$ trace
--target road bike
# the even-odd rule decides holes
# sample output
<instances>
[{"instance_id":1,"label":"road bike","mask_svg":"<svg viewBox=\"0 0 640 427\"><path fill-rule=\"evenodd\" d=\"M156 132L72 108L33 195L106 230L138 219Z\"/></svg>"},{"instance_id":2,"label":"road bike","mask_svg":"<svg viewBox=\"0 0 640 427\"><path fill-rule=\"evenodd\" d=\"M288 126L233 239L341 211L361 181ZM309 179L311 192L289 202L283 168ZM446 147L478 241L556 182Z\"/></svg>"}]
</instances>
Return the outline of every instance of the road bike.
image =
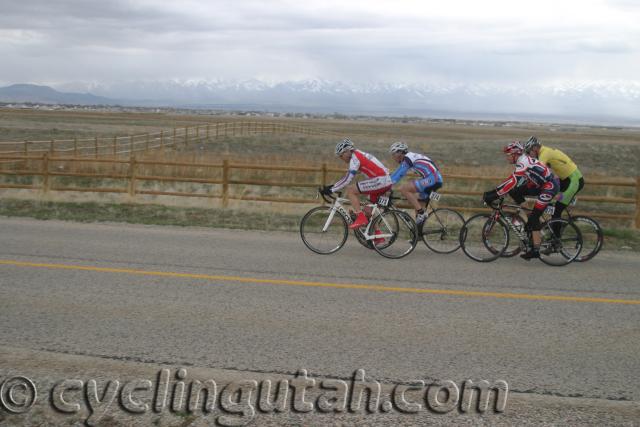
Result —
<instances>
[{"instance_id":1,"label":"road bike","mask_svg":"<svg viewBox=\"0 0 640 427\"><path fill-rule=\"evenodd\" d=\"M525 223L513 221L513 212L505 212L504 208L517 210L521 206L505 204L502 198L490 205L492 212L478 214L471 217L466 221L460 233L460 242L464 253L473 260L480 262L488 262L496 260L503 255L509 244L511 234L519 240L519 250L528 250L532 243L531 232L526 229ZM582 248L582 239L580 231L576 225L565 219L551 219L543 223L540 232L541 241L539 250L540 254L540 260L546 264L554 266L563 266L568 264L578 257ZM558 234L553 230L559 230Z\"/></svg>"},{"instance_id":2,"label":"road bike","mask_svg":"<svg viewBox=\"0 0 640 427\"><path fill-rule=\"evenodd\" d=\"M602 248L604 241L603 231L597 220L585 215L573 215L571 211L578 201L575 197L563 212L563 217L574 224L580 230L582 239L582 249L580 253L574 260L576 262L585 262L594 258ZM519 212L524 211L531 212L530 208L518 207L515 212L504 212L509 221L515 221L516 226L527 222ZM500 256L505 257L516 256L521 250L520 245L511 246ZM555 205L549 205L545 210L542 218L542 222L551 220L555 210Z\"/></svg>"},{"instance_id":3,"label":"road bike","mask_svg":"<svg viewBox=\"0 0 640 427\"><path fill-rule=\"evenodd\" d=\"M419 226L418 230L422 240L429 249L437 253L444 254L452 253L460 248L460 244L459 235L465 221L462 215L453 209L445 208L433 208L430 203L427 203L426 220ZM434 191L429 196L431 202L437 202L441 199L441 194Z\"/></svg>"},{"instance_id":4,"label":"road bike","mask_svg":"<svg viewBox=\"0 0 640 427\"><path fill-rule=\"evenodd\" d=\"M411 253L417 245L418 233L416 224L408 213L390 206L390 196L380 196L376 203L366 204L364 210L370 212L370 221L364 226L353 231L357 239L364 246L373 249L384 257L396 259L401 258ZM300 234L303 242L312 251L319 254L330 254L334 253L343 247L347 240L349 230L348 226L353 223L353 219L345 207L349 200L342 197L340 193L335 196L326 196L318 192L330 206L325 205L314 208L305 214L301 221L300 228Z\"/></svg>"}]
</instances>

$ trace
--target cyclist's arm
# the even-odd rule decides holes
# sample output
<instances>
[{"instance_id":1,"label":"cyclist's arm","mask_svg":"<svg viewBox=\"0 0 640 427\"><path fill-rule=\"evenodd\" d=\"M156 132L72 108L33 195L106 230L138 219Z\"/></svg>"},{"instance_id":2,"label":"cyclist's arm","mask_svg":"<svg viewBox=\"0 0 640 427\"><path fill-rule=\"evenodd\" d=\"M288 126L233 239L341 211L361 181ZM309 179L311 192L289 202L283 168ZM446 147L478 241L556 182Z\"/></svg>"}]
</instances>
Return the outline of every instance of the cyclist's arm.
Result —
<instances>
[{"instance_id":1,"label":"cyclist's arm","mask_svg":"<svg viewBox=\"0 0 640 427\"><path fill-rule=\"evenodd\" d=\"M497 194L498 196L502 196L506 194L510 191L517 186L517 179L514 174L509 177L509 178L502 183L496 188Z\"/></svg>"},{"instance_id":2,"label":"cyclist's arm","mask_svg":"<svg viewBox=\"0 0 640 427\"><path fill-rule=\"evenodd\" d=\"M339 191L345 187L352 181L354 177L358 172L360 168L360 162L355 154L353 154L349 163L347 174L340 180L333 185L331 189L332 192L336 192Z\"/></svg>"},{"instance_id":3,"label":"cyclist's arm","mask_svg":"<svg viewBox=\"0 0 640 427\"><path fill-rule=\"evenodd\" d=\"M399 181L405 176L409 169L409 165L405 162L403 161L400 165L391 175L391 179L393 184L395 184Z\"/></svg>"},{"instance_id":4,"label":"cyclist's arm","mask_svg":"<svg viewBox=\"0 0 640 427\"><path fill-rule=\"evenodd\" d=\"M332 192L337 192L344 188L345 187L352 181L354 176L357 174L357 170L349 170L345 176L340 180L333 185L331 189Z\"/></svg>"},{"instance_id":5,"label":"cyclist's arm","mask_svg":"<svg viewBox=\"0 0 640 427\"><path fill-rule=\"evenodd\" d=\"M513 189L523 184L526 180L526 176L525 174L526 170L526 166L519 162L516 164L516 168L512 175L506 180L502 183L496 188L497 194L498 196L502 196L508 193Z\"/></svg>"}]
</instances>

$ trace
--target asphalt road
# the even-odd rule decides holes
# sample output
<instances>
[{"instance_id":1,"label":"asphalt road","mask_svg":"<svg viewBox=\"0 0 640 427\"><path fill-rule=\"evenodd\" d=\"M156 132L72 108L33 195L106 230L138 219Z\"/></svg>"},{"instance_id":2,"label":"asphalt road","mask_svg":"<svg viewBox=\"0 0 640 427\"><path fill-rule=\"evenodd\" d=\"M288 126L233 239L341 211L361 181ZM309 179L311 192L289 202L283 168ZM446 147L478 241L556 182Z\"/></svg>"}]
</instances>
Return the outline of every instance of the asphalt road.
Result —
<instances>
[{"instance_id":1,"label":"asphalt road","mask_svg":"<svg viewBox=\"0 0 640 427\"><path fill-rule=\"evenodd\" d=\"M421 244L409 257L391 261L358 245L352 237L342 250L331 256L316 255L305 248L297 234L113 224L87 224L0 218L0 342L4 348L159 364L194 366L241 372L293 374L300 369L328 378L350 378L356 369L365 369L368 378L387 383L446 380L459 383L467 379L505 380L513 393L559 398L590 398L601 402L640 401L640 279L639 254L604 251L591 262L559 268L513 258L486 264L475 263L460 252L437 256Z\"/></svg>"}]
</instances>

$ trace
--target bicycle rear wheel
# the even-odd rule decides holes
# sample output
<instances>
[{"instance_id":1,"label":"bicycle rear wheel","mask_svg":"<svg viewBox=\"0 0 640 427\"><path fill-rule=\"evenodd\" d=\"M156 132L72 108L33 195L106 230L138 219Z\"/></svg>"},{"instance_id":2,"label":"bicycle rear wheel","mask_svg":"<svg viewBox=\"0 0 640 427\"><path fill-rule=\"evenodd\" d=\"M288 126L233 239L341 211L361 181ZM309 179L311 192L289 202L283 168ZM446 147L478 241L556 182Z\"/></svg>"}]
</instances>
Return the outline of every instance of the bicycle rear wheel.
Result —
<instances>
[{"instance_id":1,"label":"bicycle rear wheel","mask_svg":"<svg viewBox=\"0 0 640 427\"><path fill-rule=\"evenodd\" d=\"M507 226L500 220L496 221L492 215L488 214L477 214L467 220L461 230L459 239L463 252L472 259L479 262L488 262L493 261L500 257L507 247L509 242L509 234Z\"/></svg>"},{"instance_id":2,"label":"bicycle rear wheel","mask_svg":"<svg viewBox=\"0 0 640 427\"><path fill-rule=\"evenodd\" d=\"M585 262L592 259L602 249L603 243L603 232L598 222L591 218L590 217L578 215L579 216L572 216L570 221L577 226L580 231L582 239L582 249L579 255L575 259L576 262Z\"/></svg>"},{"instance_id":3,"label":"bicycle rear wheel","mask_svg":"<svg viewBox=\"0 0 640 427\"><path fill-rule=\"evenodd\" d=\"M569 264L578 257L582 248L582 239L580 231L576 225L564 219L553 219L544 223L540 231L541 242L539 250L540 254L540 260L548 265L555 266L563 266Z\"/></svg>"},{"instance_id":4,"label":"bicycle rear wheel","mask_svg":"<svg viewBox=\"0 0 640 427\"><path fill-rule=\"evenodd\" d=\"M423 241L428 248L437 253L446 254L454 252L460 248L460 231L464 225L465 221L461 214L454 210L445 208L440 208L432 211L424 222L419 228L420 234Z\"/></svg>"},{"instance_id":5,"label":"bicycle rear wheel","mask_svg":"<svg viewBox=\"0 0 640 427\"><path fill-rule=\"evenodd\" d=\"M300 233L303 243L312 251L319 254L330 254L339 250L346 242L348 235L348 230L347 223L343 216L338 212L327 206L320 206L310 210L303 218L300 225Z\"/></svg>"},{"instance_id":6,"label":"bicycle rear wheel","mask_svg":"<svg viewBox=\"0 0 640 427\"><path fill-rule=\"evenodd\" d=\"M406 212L398 210L388 210L375 217L372 221L369 233L374 233L376 237L371 240L374 249L383 256L388 258L397 259L401 258L411 253L416 247L418 238L417 227L413 219Z\"/></svg>"}]
</instances>

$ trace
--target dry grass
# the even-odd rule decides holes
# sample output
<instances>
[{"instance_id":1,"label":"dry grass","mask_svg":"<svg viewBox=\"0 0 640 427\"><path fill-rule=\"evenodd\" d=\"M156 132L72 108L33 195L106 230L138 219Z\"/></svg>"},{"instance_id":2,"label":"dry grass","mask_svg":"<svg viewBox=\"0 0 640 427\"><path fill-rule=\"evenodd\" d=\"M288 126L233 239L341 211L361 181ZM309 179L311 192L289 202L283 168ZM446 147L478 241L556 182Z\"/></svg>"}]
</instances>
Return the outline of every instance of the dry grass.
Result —
<instances>
[{"instance_id":1,"label":"dry grass","mask_svg":"<svg viewBox=\"0 0 640 427\"><path fill-rule=\"evenodd\" d=\"M634 177L640 174L640 129L627 129L596 127L515 123L482 124L477 122L435 121L417 122L362 120L260 118L250 117L252 121L278 121L285 124L306 126L350 137L358 147L370 152L385 162L391 170L395 167L387 153L388 145L397 140L405 140L413 150L425 152L437 162L445 174L507 177L511 169L500 153L502 145L515 138L523 139L535 133L544 143L562 149L576 161L587 178L587 186L582 195L634 198L636 193L632 188L589 186L589 177ZM290 134L221 137L177 146L176 150L158 150L135 155L139 160L220 164L225 158L234 163L319 167L324 161L331 168L344 169L346 165L333 156L333 149L339 137ZM65 137L112 137L116 135L137 134L200 124L248 120L244 117L136 113L52 112L0 110L0 139L46 139L63 132ZM255 180L313 184L321 183L321 173L264 171L233 169L229 178L236 180ZM138 165L137 175L168 176L213 179L222 179L222 169L212 167L163 166ZM315 192L310 188L245 185L230 185L231 196L257 196L311 198ZM171 191L217 194L222 192L221 185L187 183L138 181L137 188L142 190ZM75 163L53 162L50 170L126 175L130 172L128 164ZM120 187L126 189L127 180L53 177L52 186ZM450 190L483 191L500 182L448 180L444 188ZM609 205L580 202L580 210L622 213L632 213L635 205ZM478 206L477 197L447 197L445 204L458 206ZM4 177L5 181L38 183L41 178L21 177ZM41 170L41 161L33 161L22 165L25 170ZM292 211L288 205L279 205L272 210L283 212ZM342 172L333 172L328 175L328 182L338 179Z\"/></svg>"}]
</instances>

